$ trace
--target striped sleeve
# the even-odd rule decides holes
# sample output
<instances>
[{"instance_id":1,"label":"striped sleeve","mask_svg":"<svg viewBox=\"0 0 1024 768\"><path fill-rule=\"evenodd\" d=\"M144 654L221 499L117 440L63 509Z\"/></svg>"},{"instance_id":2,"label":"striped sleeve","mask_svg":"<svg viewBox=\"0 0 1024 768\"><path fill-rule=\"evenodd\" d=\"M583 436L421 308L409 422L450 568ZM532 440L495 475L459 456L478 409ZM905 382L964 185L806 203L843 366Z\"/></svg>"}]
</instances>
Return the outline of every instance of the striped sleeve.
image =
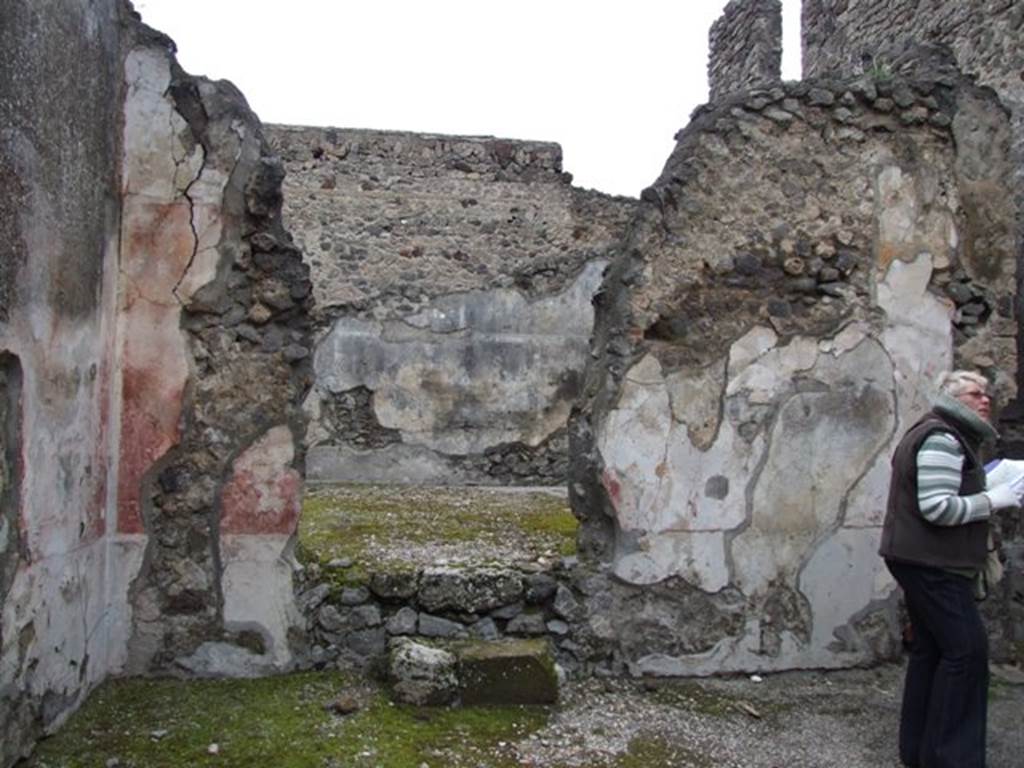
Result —
<instances>
[{"instance_id":1,"label":"striped sleeve","mask_svg":"<svg viewBox=\"0 0 1024 768\"><path fill-rule=\"evenodd\" d=\"M956 526L987 519L991 510L988 498L982 493L965 496L958 495L961 482L961 472L965 459L962 447L951 434L943 432L936 432L929 435L921 445L916 456L918 489L918 504L923 517L932 524L943 526Z\"/></svg>"}]
</instances>

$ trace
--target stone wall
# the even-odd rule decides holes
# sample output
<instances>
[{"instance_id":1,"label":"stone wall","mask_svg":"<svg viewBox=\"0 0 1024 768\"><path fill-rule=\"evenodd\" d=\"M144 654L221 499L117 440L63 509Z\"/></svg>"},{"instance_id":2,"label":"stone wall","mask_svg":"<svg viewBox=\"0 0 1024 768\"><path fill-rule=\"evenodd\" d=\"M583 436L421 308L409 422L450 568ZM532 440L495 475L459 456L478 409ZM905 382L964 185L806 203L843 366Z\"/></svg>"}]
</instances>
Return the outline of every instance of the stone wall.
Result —
<instances>
[{"instance_id":1,"label":"stone wall","mask_svg":"<svg viewBox=\"0 0 1024 768\"><path fill-rule=\"evenodd\" d=\"M781 79L782 33L782 8L780 0L731 0L725 8L721 17L712 25L709 35L709 53L708 76L710 100L714 102L735 91L778 83Z\"/></svg>"},{"instance_id":2,"label":"stone wall","mask_svg":"<svg viewBox=\"0 0 1024 768\"><path fill-rule=\"evenodd\" d=\"M579 417L571 423L572 506L584 520L583 546L594 569L585 604L590 630L635 674L686 674L852 665L886 656L896 650L895 588L876 553L888 481L888 460L901 433L925 410L933 375L956 364L995 372L999 394L1013 395L1017 325L1012 308L1016 275L1009 121L991 94L962 81L867 79L843 82L812 81L747 92L703 110L684 131L659 181L646 192L621 257L610 266L598 307L595 360L588 369Z\"/></svg>"},{"instance_id":3,"label":"stone wall","mask_svg":"<svg viewBox=\"0 0 1024 768\"><path fill-rule=\"evenodd\" d=\"M302 622L293 601L291 548L300 503L305 421L301 408L311 370L311 285L301 256L280 224L282 167L263 140L257 120L233 85L189 77L175 64L171 40L143 26L128 3L66 1L9 3L0 33L0 67L13 75L0 84L0 215L4 252L0 261L0 728L0 765L9 766L70 713L96 683L113 673L180 670L244 675L291 667L303 641Z\"/></svg>"},{"instance_id":4,"label":"stone wall","mask_svg":"<svg viewBox=\"0 0 1024 768\"><path fill-rule=\"evenodd\" d=\"M56 728L91 688L123 659L126 589L130 566L112 558L107 498L111 486L110 427L114 286L117 264L118 101L120 97L119 8L116 2L4 2L0 27L0 202L0 765L7 766L25 754L39 734Z\"/></svg>"},{"instance_id":5,"label":"stone wall","mask_svg":"<svg viewBox=\"0 0 1024 768\"><path fill-rule=\"evenodd\" d=\"M299 405L309 381L311 288L307 269L280 222L282 166L264 142L259 122L232 84L187 76L175 63L171 40L137 25L125 54L123 206L118 347L120 367L120 442L117 529L144 547L144 561L132 588L132 629L127 670L175 669L238 675L289 668L301 633L293 604L291 547L300 505L303 454L300 441L305 425Z\"/></svg>"},{"instance_id":6,"label":"stone wall","mask_svg":"<svg viewBox=\"0 0 1024 768\"><path fill-rule=\"evenodd\" d=\"M637 201L572 188L556 144L488 138L273 126L269 133L285 164L285 221L310 265L316 300L318 337L314 361L316 384L306 404L310 415L308 476L312 480L518 484L556 484L564 481L566 470L565 424L587 356L592 320L591 298L597 288L607 251L616 241Z\"/></svg>"},{"instance_id":7,"label":"stone wall","mask_svg":"<svg viewBox=\"0 0 1024 768\"><path fill-rule=\"evenodd\" d=\"M1014 134L1015 183L1018 211L1024 211L1024 79L1024 6L1010 0L980 0L971 4L949 0L904 0L882 3L865 0L805 0L803 8L803 63L805 75L865 71L884 77L914 68L932 68L932 61L920 55L919 43L946 46L960 69L995 90L1004 105L1011 111ZM1006 451L1024 457L1024 404L1017 400L1003 411L1001 423ZM1024 253L1024 216L1017 221L1018 253ZM1024 359L1024 335L1018 341L1017 360ZM1017 312L1021 310L1022 293L1018 284ZM1018 383L1024 382L1024 369L1016 370ZM1006 360L996 359L1001 367Z\"/></svg>"}]
</instances>

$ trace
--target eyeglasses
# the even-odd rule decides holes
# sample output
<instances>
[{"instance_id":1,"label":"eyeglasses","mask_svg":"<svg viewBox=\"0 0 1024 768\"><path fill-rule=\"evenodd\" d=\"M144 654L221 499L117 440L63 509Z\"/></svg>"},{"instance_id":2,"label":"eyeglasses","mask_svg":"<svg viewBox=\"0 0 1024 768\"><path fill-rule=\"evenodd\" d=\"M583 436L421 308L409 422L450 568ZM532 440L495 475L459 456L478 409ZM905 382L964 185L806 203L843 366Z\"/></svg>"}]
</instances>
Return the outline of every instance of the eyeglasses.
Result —
<instances>
[{"instance_id":1,"label":"eyeglasses","mask_svg":"<svg viewBox=\"0 0 1024 768\"><path fill-rule=\"evenodd\" d=\"M991 400L991 396L986 392L979 390L970 390L959 393L956 397L961 398L966 397L979 400Z\"/></svg>"}]
</instances>

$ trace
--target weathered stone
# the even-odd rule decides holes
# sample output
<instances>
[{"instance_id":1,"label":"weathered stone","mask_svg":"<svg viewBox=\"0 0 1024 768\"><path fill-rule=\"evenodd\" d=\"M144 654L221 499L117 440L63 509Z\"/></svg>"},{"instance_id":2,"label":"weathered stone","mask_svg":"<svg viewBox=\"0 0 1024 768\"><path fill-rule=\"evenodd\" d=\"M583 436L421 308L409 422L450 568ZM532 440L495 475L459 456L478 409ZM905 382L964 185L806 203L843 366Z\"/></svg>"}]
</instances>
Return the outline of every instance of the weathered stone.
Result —
<instances>
[{"instance_id":1,"label":"weathered stone","mask_svg":"<svg viewBox=\"0 0 1024 768\"><path fill-rule=\"evenodd\" d=\"M544 603L553 596L558 585L557 581L548 574L539 573L530 575L526 580L525 587L525 597L527 603L535 605Z\"/></svg>"},{"instance_id":2,"label":"weathered stone","mask_svg":"<svg viewBox=\"0 0 1024 768\"><path fill-rule=\"evenodd\" d=\"M388 661L388 670L395 698L400 702L416 706L443 705L454 700L458 692L457 660L454 655L441 649L433 648L405 639L392 641Z\"/></svg>"},{"instance_id":3,"label":"weathered stone","mask_svg":"<svg viewBox=\"0 0 1024 768\"><path fill-rule=\"evenodd\" d=\"M348 606L355 606L366 602L370 597L370 592L368 588L360 586L358 587L349 587L343 588L339 600L341 604Z\"/></svg>"},{"instance_id":4,"label":"weathered stone","mask_svg":"<svg viewBox=\"0 0 1024 768\"><path fill-rule=\"evenodd\" d=\"M543 635L546 631L546 627L543 615L535 612L521 613L509 621L505 630L509 635Z\"/></svg>"},{"instance_id":5,"label":"weathered stone","mask_svg":"<svg viewBox=\"0 0 1024 768\"><path fill-rule=\"evenodd\" d=\"M414 572L390 572L374 571L371 576L369 587L372 593L383 600L403 600L413 597L418 590L419 575Z\"/></svg>"},{"instance_id":6,"label":"weathered stone","mask_svg":"<svg viewBox=\"0 0 1024 768\"><path fill-rule=\"evenodd\" d=\"M489 641L498 639L500 633L496 624L491 617L485 617L470 626L470 635L475 638Z\"/></svg>"},{"instance_id":7,"label":"weathered stone","mask_svg":"<svg viewBox=\"0 0 1024 768\"><path fill-rule=\"evenodd\" d=\"M489 610L515 601L523 594L523 585L521 577L515 571L495 569L476 569L470 571L448 568L424 569L416 598L426 611L454 611L470 613Z\"/></svg>"},{"instance_id":8,"label":"weathered stone","mask_svg":"<svg viewBox=\"0 0 1024 768\"><path fill-rule=\"evenodd\" d=\"M318 608L331 591L330 585L326 584L319 584L314 587L300 594L297 598L298 609L304 614L308 615Z\"/></svg>"},{"instance_id":9,"label":"weathered stone","mask_svg":"<svg viewBox=\"0 0 1024 768\"><path fill-rule=\"evenodd\" d=\"M461 646L457 649L459 672L459 692L462 703L468 706L551 704L556 702L558 697L558 682L554 663L548 642L544 640L515 640L486 643L474 643Z\"/></svg>"},{"instance_id":10,"label":"weathered stone","mask_svg":"<svg viewBox=\"0 0 1024 768\"><path fill-rule=\"evenodd\" d=\"M351 651L367 659L372 659L382 656L387 648L388 634L383 627L354 630L345 635L344 644Z\"/></svg>"},{"instance_id":11,"label":"weathered stone","mask_svg":"<svg viewBox=\"0 0 1024 768\"><path fill-rule=\"evenodd\" d=\"M563 585L559 585L552 607L555 613L561 618L571 622L580 619L581 607L578 602L572 591Z\"/></svg>"},{"instance_id":12,"label":"weathered stone","mask_svg":"<svg viewBox=\"0 0 1024 768\"><path fill-rule=\"evenodd\" d=\"M425 637L445 638L462 637L468 633L464 624L426 613L420 613L418 627L419 634Z\"/></svg>"},{"instance_id":13,"label":"weathered stone","mask_svg":"<svg viewBox=\"0 0 1024 768\"><path fill-rule=\"evenodd\" d=\"M523 612L525 606L521 601L503 606L491 611L491 616L496 619L503 620L511 619Z\"/></svg>"},{"instance_id":14,"label":"weathered stone","mask_svg":"<svg viewBox=\"0 0 1024 768\"><path fill-rule=\"evenodd\" d=\"M418 617L418 613L413 609L407 606L404 606L386 621L386 628L389 634L396 635L406 635L415 634L417 629Z\"/></svg>"}]
</instances>

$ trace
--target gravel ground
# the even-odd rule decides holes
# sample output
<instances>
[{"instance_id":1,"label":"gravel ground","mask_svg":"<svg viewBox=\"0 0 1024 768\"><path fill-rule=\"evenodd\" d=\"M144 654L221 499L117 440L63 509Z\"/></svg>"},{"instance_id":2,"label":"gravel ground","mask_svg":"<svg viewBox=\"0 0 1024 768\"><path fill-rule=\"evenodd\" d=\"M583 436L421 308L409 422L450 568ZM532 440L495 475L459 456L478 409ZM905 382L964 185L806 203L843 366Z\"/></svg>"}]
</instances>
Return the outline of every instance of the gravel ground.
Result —
<instances>
[{"instance_id":1,"label":"gravel ground","mask_svg":"<svg viewBox=\"0 0 1024 768\"><path fill-rule=\"evenodd\" d=\"M749 768L900 767L895 751L903 666L889 665L871 670L784 673L765 677L666 681L588 681L566 686L559 712L545 730L514 746L522 765L534 768L567 768L615 764L637 738L660 744L656 757L634 764L648 768L693 767ZM990 696L988 768L1020 768L1024 761L1024 685L1011 683L994 675Z\"/></svg>"}]
</instances>

